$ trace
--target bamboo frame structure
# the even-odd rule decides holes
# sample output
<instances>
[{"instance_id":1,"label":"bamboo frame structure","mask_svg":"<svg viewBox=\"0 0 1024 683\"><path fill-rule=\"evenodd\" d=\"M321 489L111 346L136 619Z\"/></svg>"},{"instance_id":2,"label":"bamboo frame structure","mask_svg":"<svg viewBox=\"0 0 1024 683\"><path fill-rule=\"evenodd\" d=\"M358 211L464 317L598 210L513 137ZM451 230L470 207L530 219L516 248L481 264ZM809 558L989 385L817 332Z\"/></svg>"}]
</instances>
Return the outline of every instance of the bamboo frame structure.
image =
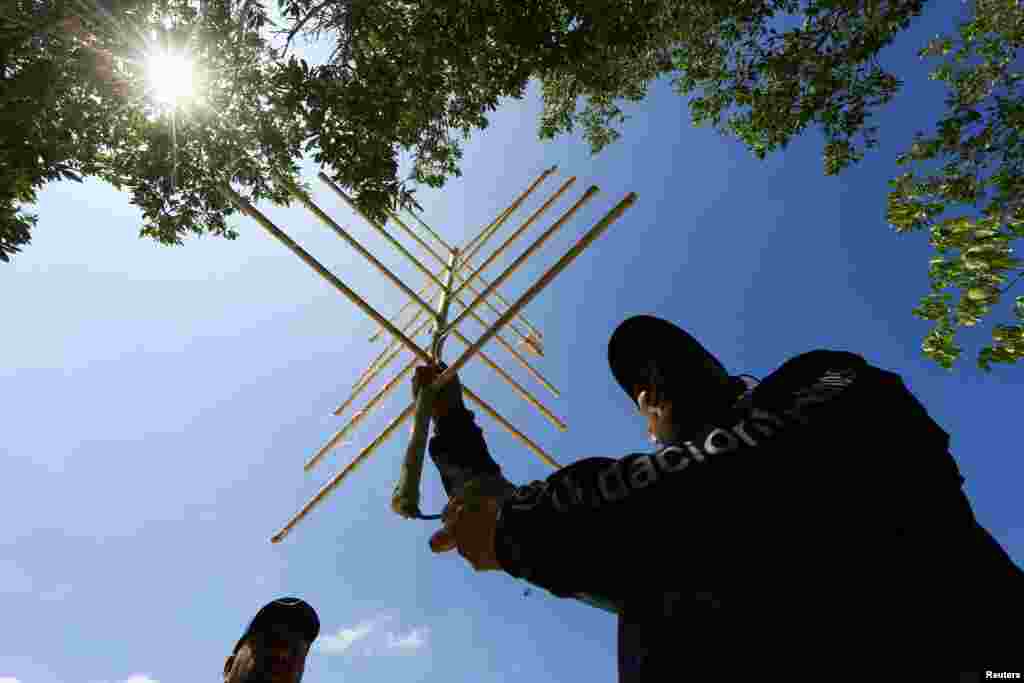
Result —
<instances>
[{"instance_id":1,"label":"bamboo frame structure","mask_svg":"<svg viewBox=\"0 0 1024 683\"><path fill-rule=\"evenodd\" d=\"M339 197L381 234L398 252L409 260L435 284L442 287L439 278L408 250L392 237L385 228L360 211L348 196L322 173L322 178L335 193ZM499 334L498 341L519 363L530 375L557 397L559 391L539 372L503 337ZM478 295L475 303L467 306L459 295L466 287L468 281L464 281L454 294L454 300L465 309L460 319L468 314L485 330L491 326L476 313L475 307L486 299ZM575 178L570 178L561 189L516 231L517 236L550 206ZM511 214L507 213L494 224L499 224ZM317 209L318 215L323 213ZM413 299L414 304L419 299Z\"/></svg>"},{"instance_id":2,"label":"bamboo frame structure","mask_svg":"<svg viewBox=\"0 0 1024 683\"><path fill-rule=\"evenodd\" d=\"M559 392L499 334L507 327L536 355L544 356L541 330L526 318L524 309L566 268L636 201L636 193L629 193L611 209L524 293L511 302L497 290L599 191L593 185L498 275L485 278L483 273L570 188L577 178L570 177L501 243L475 266L474 259L533 193L558 168L553 166L539 175L528 188L460 248L453 246L407 206L401 207L413 221L402 220L397 209L385 212L389 221L441 266L437 271L427 266L381 224L369 218L325 173L319 173L319 179L425 277L426 283L416 292L312 200L311 195L280 174L277 179L300 204L364 258L405 296L406 301L399 311L386 318L224 182L218 187L225 198L289 249L373 320L377 328L370 341L386 338L385 346L353 384L350 394L333 412L339 417L384 374L385 381L303 465L309 472L346 439L378 409L418 364L441 363L445 342L450 335L464 346L462 354L394 418L342 470L333 476L270 540L280 543L303 519L413 416L412 434L405 451L391 503L392 511L406 519L432 519L419 511L420 483L433 401L439 391L475 356L556 429L566 431L568 426L514 378L500 363L482 348L493 339L536 380L558 397ZM462 394L552 469L560 467L559 462L463 382ZM467 337L459 327L470 317L485 329L475 340ZM483 320L475 311L482 306L498 317L493 323ZM403 353L405 358L396 374L384 373ZM429 330L429 344L423 346L415 340ZM459 296L466 290L473 296L468 303ZM449 314L456 303L462 311ZM413 314L402 322L411 306Z\"/></svg>"},{"instance_id":3,"label":"bamboo frame structure","mask_svg":"<svg viewBox=\"0 0 1024 683\"><path fill-rule=\"evenodd\" d=\"M535 336L539 338L543 336L540 330L535 326L520 312L517 315L517 319ZM420 218L407 209L407 213L432 235L435 235L434 231ZM465 259L460 262L460 270L464 271L468 270L473 271L472 265L468 259ZM512 306L500 293L496 291L495 296L500 303L506 308ZM476 276L485 287L489 286L489 282L481 276ZM437 238L446 248L452 249L438 237Z\"/></svg>"},{"instance_id":4,"label":"bamboo frame structure","mask_svg":"<svg viewBox=\"0 0 1024 683\"><path fill-rule=\"evenodd\" d=\"M384 232L382 228L363 214L351 198L321 173L320 178L347 204L380 232ZM395 222L411 236L415 238L422 247L426 249L431 256L445 266L445 260L402 222L396 218ZM396 241L393 237L387 236L390 241L412 261L418 263L417 259ZM461 292L462 288L467 287L477 296L481 294L467 281L463 281L458 291ZM484 303L496 314L501 315L501 311L494 307L490 302L485 300ZM510 326L525 342L527 335L514 327ZM434 283L439 283L437 276L430 272L430 277ZM429 272L426 267L419 263L418 268L425 273ZM486 328L490 324L480 321ZM428 292L431 285L429 281L427 286Z\"/></svg>"}]
</instances>

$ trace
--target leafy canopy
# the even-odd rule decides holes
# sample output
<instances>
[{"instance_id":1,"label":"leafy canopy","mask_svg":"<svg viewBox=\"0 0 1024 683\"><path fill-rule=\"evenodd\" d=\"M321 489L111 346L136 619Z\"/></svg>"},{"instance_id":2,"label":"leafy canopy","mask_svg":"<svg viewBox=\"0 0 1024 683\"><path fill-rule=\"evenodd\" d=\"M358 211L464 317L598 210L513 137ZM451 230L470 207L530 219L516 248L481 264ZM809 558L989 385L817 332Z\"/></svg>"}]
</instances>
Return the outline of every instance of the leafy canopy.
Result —
<instances>
[{"instance_id":1,"label":"leafy canopy","mask_svg":"<svg viewBox=\"0 0 1024 683\"><path fill-rule=\"evenodd\" d=\"M935 323L924 341L924 352L943 367L950 368L963 351L954 339L958 328L975 326L990 312L1016 280L1007 286L1010 275L1021 270L1022 261L1013 255L1012 242L1024 236L1024 100L1017 56L1024 43L1024 12L1016 0L976 0L975 17L961 25L957 36L938 36L919 55L942 59L930 77L948 84L947 111L930 137L920 132L898 163L915 167L891 181L887 213L888 221L900 232L927 230L937 254L930 262L931 293L922 298L914 314ZM1015 297L1012 308L1015 322L994 325L991 343L978 354L978 365L989 372L992 363L1014 363L1024 356L1024 296ZM960 290L960 297L952 309L953 294L949 290Z\"/></svg>"},{"instance_id":2,"label":"leafy canopy","mask_svg":"<svg viewBox=\"0 0 1024 683\"><path fill-rule=\"evenodd\" d=\"M668 2L469 0L433 1L277 0L285 26L273 26L261 1L206 0L203 13L195 0L103 0L104 5L48 0L14 0L0 13L1 115L0 253L5 259L27 241L36 217L22 212L46 181L91 175L130 190L144 217L143 235L174 245L189 233L234 236L223 220L231 211L213 185L225 177L245 188L252 199L284 203L288 195L271 170L294 177L297 161L310 152L373 218L385 219L387 209L413 200L409 182L437 187L459 173L460 145L451 132L481 130L503 97L521 98L531 77L542 80L546 104L539 131L547 139L582 123L595 152L619 136L610 124L624 119L615 100L643 98L648 82L665 72L678 71L681 93L700 87L705 95L693 102L695 122L715 121L735 105L725 125L762 156L816 120L842 141L858 132L863 110L893 91L894 81L866 63L921 2L875 2L864 19L859 2L767 0ZM203 75L201 100L189 107L156 109L145 90L145 55L163 44L189 51ZM288 53L291 40L301 34L332 37L336 47L328 63L312 66ZM774 18L804 10L804 27L780 33L769 27ZM410 178L397 179L399 151L412 150L414 162ZM581 113L574 110L581 97L589 103Z\"/></svg>"},{"instance_id":3,"label":"leafy canopy","mask_svg":"<svg viewBox=\"0 0 1024 683\"><path fill-rule=\"evenodd\" d=\"M282 22L273 24L261 0L142 0L103 0L100 6L53 0L12 0L0 15L0 259L27 243L37 217L22 212L45 182L91 175L128 189L143 215L142 235L176 245L189 233L235 237L224 221L234 210L215 189L228 179L252 200L288 203L287 181L297 182L298 160L311 155L371 218L385 222L388 210L415 203L413 185L440 187L459 172L460 140L483 128L503 97L522 98L531 78L540 82L544 106L537 129L544 140L581 128L594 154L619 139L626 117L619 104L644 100L651 81L670 74L675 92L689 98L691 121L742 141L758 159L783 148L812 126L824 133L823 172L837 175L877 144L879 132L870 117L894 97L902 83L878 62L878 54L924 10L925 0L422 0L276 0ZM976 325L1006 290L999 287L1020 265L1008 244L1021 232L1019 132L1024 116L1014 60L1020 47L1022 12L1015 0L974 0L975 19L960 27L959 38L938 38L920 54L947 58L932 76L950 84L949 110L932 137L920 136L900 160L919 169L894 179L887 219L900 232L928 228L940 256L931 262L932 290L915 313L936 323L922 349L947 369L961 352L953 343L956 327ZM159 45L186 50L195 62L201 86L193 102L160 108L146 89L145 56ZM1020 357L1024 327L999 325L978 363L1012 362ZM324 64L311 65L293 55L292 42L300 36L328 38L334 49ZM412 152L409 177L398 178L399 153ZM964 292L954 313L949 308L951 286ZM1019 298L1015 310L1020 323L1024 304Z\"/></svg>"}]
</instances>

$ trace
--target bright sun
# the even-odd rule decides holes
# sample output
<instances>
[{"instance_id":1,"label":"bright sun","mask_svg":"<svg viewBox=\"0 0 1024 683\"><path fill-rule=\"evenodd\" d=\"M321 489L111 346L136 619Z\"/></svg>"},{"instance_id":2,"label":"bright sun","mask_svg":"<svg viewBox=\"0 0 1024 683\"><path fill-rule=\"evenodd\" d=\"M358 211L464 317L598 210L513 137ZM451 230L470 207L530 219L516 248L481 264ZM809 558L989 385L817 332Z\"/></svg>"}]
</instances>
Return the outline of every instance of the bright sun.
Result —
<instances>
[{"instance_id":1,"label":"bright sun","mask_svg":"<svg viewBox=\"0 0 1024 683\"><path fill-rule=\"evenodd\" d=\"M151 56L148 61L148 75L157 101L164 104L173 105L182 99L190 97L193 93L193 66L190 60L183 56L164 53Z\"/></svg>"}]
</instances>

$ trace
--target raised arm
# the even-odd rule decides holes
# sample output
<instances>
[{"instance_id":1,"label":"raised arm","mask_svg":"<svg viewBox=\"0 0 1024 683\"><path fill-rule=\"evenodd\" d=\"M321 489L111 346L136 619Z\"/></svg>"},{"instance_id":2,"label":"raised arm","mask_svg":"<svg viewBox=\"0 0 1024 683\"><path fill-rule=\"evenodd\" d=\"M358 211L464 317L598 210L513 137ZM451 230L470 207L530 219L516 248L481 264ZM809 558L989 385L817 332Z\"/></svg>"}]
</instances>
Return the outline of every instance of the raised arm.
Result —
<instances>
[{"instance_id":1,"label":"raised arm","mask_svg":"<svg viewBox=\"0 0 1024 683\"><path fill-rule=\"evenodd\" d=\"M838 416L847 397L859 389L868 367L858 355L835 352L810 352L788 362L760 387L754 402L723 417L721 424L706 426L687 441L651 454L632 454L619 459L589 457L516 491L499 506L495 532L495 555L504 572L542 586L561 598L589 592L619 600L650 585L712 586L734 577L748 565L752 553L772 547L771 538L792 534L799 502L787 492L800 491L804 482L811 487L819 471L809 471L801 481L799 464L780 462L791 436L810 424L827 422ZM828 443L822 442L821 458L827 457ZM852 474L841 485L856 485Z\"/></svg>"},{"instance_id":2,"label":"raised arm","mask_svg":"<svg viewBox=\"0 0 1024 683\"><path fill-rule=\"evenodd\" d=\"M813 351L789 360L757 388L750 402L723 415L719 424L706 425L690 439L653 453L581 460L527 486L513 488L493 502L490 531L467 543L487 543L497 566L562 598L596 594L618 602L653 585L693 586L696 591L734 580L734 585L754 578L751 559L769 560L783 549L806 554L831 541L819 532L831 523L833 535L869 533L887 513L880 478L858 462L842 461L844 454L868 458L856 445L868 443L871 426L857 421L865 412L885 415L885 404L870 405L886 394L879 391L878 373L859 356L845 352ZM460 411L439 422L430 453L441 469L471 468L470 459L500 474L469 411ZM468 517L453 524L453 537L461 534L459 527L487 529L486 523ZM794 557L780 557L785 565L795 562Z\"/></svg>"}]
</instances>

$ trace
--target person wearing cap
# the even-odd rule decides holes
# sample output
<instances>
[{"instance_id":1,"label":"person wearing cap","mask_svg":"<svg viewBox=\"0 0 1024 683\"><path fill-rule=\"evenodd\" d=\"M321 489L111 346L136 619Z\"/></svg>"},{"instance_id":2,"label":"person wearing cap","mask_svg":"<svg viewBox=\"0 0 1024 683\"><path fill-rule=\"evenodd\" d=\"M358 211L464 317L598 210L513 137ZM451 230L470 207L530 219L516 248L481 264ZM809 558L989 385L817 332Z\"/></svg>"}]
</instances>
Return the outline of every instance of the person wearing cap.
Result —
<instances>
[{"instance_id":1,"label":"person wearing cap","mask_svg":"<svg viewBox=\"0 0 1024 683\"><path fill-rule=\"evenodd\" d=\"M305 669L305 661L310 647L319 634L320 625L317 613L306 601L292 597L283 597L275 600L262 607L251 621L237 642L231 654L225 661L223 676L225 683L300 683Z\"/></svg>"},{"instance_id":2,"label":"person wearing cap","mask_svg":"<svg viewBox=\"0 0 1024 683\"><path fill-rule=\"evenodd\" d=\"M668 321L647 315L628 318L614 331L607 349L612 375L645 421L655 452L582 459L524 487L507 482L489 453L480 428L462 402L457 377L438 393L429 450L449 497L442 528L429 539L433 552L456 551L477 571L500 570L560 596L603 606L618 614L618 668L620 682L663 680L690 671L724 676L742 666L816 679L833 671L976 671L1021 663L1019 611L1024 607L1024 574L976 519L961 486L965 481L949 449L949 437L895 373L876 367L854 352L818 349L794 355L763 380L732 373L691 335ZM436 376L443 368L420 366L413 377L413 392ZM467 484L475 480L485 495L467 495Z\"/></svg>"}]
</instances>

